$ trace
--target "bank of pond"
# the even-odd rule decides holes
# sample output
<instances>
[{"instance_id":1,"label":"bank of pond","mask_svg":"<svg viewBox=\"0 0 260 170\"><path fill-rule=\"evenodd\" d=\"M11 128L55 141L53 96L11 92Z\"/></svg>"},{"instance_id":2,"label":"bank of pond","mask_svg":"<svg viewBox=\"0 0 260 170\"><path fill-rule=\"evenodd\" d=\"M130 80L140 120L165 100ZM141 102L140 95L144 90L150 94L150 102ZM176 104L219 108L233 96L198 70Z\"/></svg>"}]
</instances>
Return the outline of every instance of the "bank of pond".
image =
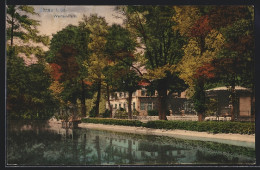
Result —
<instances>
[{"instance_id":1,"label":"bank of pond","mask_svg":"<svg viewBox=\"0 0 260 170\"><path fill-rule=\"evenodd\" d=\"M7 144L7 166L23 166L36 165L40 166L67 165L77 166L96 165L254 165L256 160L255 155L255 148L239 146L208 141L190 140L172 137L151 135L145 135L89 129L87 128L62 128L60 123L54 125L47 122L29 122L13 121L8 123ZM94 119L81 120L84 121L96 120Z\"/></svg>"},{"instance_id":2,"label":"bank of pond","mask_svg":"<svg viewBox=\"0 0 260 170\"><path fill-rule=\"evenodd\" d=\"M233 122L225 121L227 122L217 121L205 121L201 122L195 121L169 121L163 120L149 121L145 123L144 123L138 120L113 119L107 118L83 118L81 121L84 123L92 123L105 124L116 125L133 126L150 128L161 129L176 129L194 131L204 132L215 133L226 133L247 134L254 134L255 132L255 123L253 122Z\"/></svg>"}]
</instances>

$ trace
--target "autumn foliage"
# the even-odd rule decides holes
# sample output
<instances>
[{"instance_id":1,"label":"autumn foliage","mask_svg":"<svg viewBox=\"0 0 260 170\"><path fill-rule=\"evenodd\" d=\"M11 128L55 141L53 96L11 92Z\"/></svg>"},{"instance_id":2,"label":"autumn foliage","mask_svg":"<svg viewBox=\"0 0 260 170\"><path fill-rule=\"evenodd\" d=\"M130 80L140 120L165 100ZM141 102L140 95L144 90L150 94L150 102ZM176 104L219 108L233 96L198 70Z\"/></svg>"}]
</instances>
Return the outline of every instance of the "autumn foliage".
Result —
<instances>
[{"instance_id":1,"label":"autumn foliage","mask_svg":"<svg viewBox=\"0 0 260 170\"><path fill-rule=\"evenodd\" d=\"M212 29L212 28L209 23L209 16L207 15L203 16L201 16L194 25L191 29L190 34L191 37L206 37L206 36Z\"/></svg>"},{"instance_id":2,"label":"autumn foliage","mask_svg":"<svg viewBox=\"0 0 260 170\"><path fill-rule=\"evenodd\" d=\"M61 73L61 66L55 63L50 63L51 69L51 74L52 78L56 81L59 81L60 78L63 73Z\"/></svg>"},{"instance_id":3,"label":"autumn foliage","mask_svg":"<svg viewBox=\"0 0 260 170\"><path fill-rule=\"evenodd\" d=\"M201 78L204 79L210 79L215 77L215 67L210 63L205 63L205 64L197 69L195 75L193 76L197 79Z\"/></svg>"}]
</instances>

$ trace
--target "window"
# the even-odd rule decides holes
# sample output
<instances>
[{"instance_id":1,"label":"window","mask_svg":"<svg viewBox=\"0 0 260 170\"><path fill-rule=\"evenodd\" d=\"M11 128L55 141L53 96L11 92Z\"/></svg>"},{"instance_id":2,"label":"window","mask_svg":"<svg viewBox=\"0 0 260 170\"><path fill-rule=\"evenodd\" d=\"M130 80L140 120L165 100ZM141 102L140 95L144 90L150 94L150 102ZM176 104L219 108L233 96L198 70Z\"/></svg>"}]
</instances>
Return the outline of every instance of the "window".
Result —
<instances>
[{"instance_id":1,"label":"window","mask_svg":"<svg viewBox=\"0 0 260 170\"><path fill-rule=\"evenodd\" d=\"M135 102L133 102L133 110L135 110Z\"/></svg>"},{"instance_id":2,"label":"window","mask_svg":"<svg viewBox=\"0 0 260 170\"><path fill-rule=\"evenodd\" d=\"M125 102L123 105L123 106L125 110Z\"/></svg>"},{"instance_id":3,"label":"window","mask_svg":"<svg viewBox=\"0 0 260 170\"><path fill-rule=\"evenodd\" d=\"M132 96L135 96L136 94L136 92L133 92Z\"/></svg>"},{"instance_id":4,"label":"window","mask_svg":"<svg viewBox=\"0 0 260 170\"><path fill-rule=\"evenodd\" d=\"M111 108L113 108L113 104L111 104Z\"/></svg>"},{"instance_id":5,"label":"window","mask_svg":"<svg viewBox=\"0 0 260 170\"><path fill-rule=\"evenodd\" d=\"M121 104L119 104L119 110L121 108Z\"/></svg>"},{"instance_id":6,"label":"window","mask_svg":"<svg viewBox=\"0 0 260 170\"><path fill-rule=\"evenodd\" d=\"M141 96L145 96L145 90L141 90Z\"/></svg>"},{"instance_id":7,"label":"window","mask_svg":"<svg viewBox=\"0 0 260 170\"><path fill-rule=\"evenodd\" d=\"M152 110L153 109L152 104L152 102L149 102L147 106L147 110Z\"/></svg>"},{"instance_id":8,"label":"window","mask_svg":"<svg viewBox=\"0 0 260 170\"><path fill-rule=\"evenodd\" d=\"M126 97L126 93L124 91L124 97Z\"/></svg>"},{"instance_id":9,"label":"window","mask_svg":"<svg viewBox=\"0 0 260 170\"><path fill-rule=\"evenodd\" d=\"M120 97L122 97L122 93L120 91L119 96Z\"/></svg>"},{"instance_id":10,"label":"window","mask_svg":"<svg viewBox=\"0 0 260 170\"><path fill-rule=\"evenodd\" d=\"M117 104L115 104L115 109L117 109Z\"/></svg>"},{"instance_id":11,"label":"window","mask_svg":"<svg viewBox=\"0 0 260 170\"><path fill-rule=\"evenodd\" d=\"M147 110L145 108L145 104L146 103L142 102L140 104L140 110Z\"/></svg>"}]
</instances>

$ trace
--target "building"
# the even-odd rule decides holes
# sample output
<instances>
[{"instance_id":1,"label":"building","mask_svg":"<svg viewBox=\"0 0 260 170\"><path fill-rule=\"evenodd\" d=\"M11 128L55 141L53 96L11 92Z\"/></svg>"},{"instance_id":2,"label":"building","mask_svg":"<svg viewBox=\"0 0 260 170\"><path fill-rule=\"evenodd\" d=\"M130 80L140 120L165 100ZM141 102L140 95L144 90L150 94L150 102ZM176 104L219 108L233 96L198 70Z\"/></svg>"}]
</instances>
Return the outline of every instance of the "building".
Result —
<instances>
[{"instance_id":1,"label":"building","mask_svg":"<svg viewBox=\"0 0 260 170\"><path fill-rule=\"evenodd\" d=\"M139 112L139 116L147 116L149 110L158 110L158 100L157 95L158 95L157 91L152 92L154 93L150 93L144 88L143 88L133 93L131 106L132 110L135 110ZM193 113L192 108L189 104L184 92L180 93L176 93L171 96L170 97L168 101L168 110L172 110L173 115L174 114L181 114L181 110L187 110L187 113ZM113 109L113 113L114 115L115 111L120 109L121 108L126 109L124 110L128 111L128 100L127 102L128 97L128 93L122 92L115 92L114 94L110 96L110 103ZM106 108L109 109L108 102L106 102ZM186 106L185 104L186 101Z\"/></svg>"},{"instance_id":2,"label":"building","mask_svg":"<svg viewBox=\"0 0 260 170\"><path fill-rule=\"evenodd\" d=\"M238 86L236 86L235 89L235 103L234 108L235 118L239 120L248 120L250 119L254 120L254 115L252 111L252 104L254 101L254 96L251 95L253 94L250 89ZM206 95L211 98L215 98L217 102L217 110L216 115L221 116L230 116L230 92L227 87L219 87L207 90L206 91Z\"/></svg>"}]
</instances>

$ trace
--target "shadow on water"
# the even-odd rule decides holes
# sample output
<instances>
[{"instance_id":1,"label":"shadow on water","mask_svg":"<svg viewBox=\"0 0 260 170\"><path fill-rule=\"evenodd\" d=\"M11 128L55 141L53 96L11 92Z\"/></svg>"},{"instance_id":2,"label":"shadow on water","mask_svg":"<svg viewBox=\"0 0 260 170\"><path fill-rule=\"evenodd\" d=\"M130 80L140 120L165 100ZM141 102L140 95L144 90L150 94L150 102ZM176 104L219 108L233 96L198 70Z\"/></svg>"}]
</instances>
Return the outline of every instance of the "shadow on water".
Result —
<instances>
[{"instance_id":1,"label":"shadow on water","mask_svg":"<svg viewBox=\"0 0 260 170\"><path fill-rule=\"evenodd\" d=\"M186 164L193 165L203 164L250 165L255 163L255 149L250 148L211 142L188 140L169 137L142 135L103 131L84 129L64 129L59 126L52 127L46 122L28 122L14 121L8 123L7 144L7 165L156 165L173 165Z\"/></svg>"}]
</instances>

